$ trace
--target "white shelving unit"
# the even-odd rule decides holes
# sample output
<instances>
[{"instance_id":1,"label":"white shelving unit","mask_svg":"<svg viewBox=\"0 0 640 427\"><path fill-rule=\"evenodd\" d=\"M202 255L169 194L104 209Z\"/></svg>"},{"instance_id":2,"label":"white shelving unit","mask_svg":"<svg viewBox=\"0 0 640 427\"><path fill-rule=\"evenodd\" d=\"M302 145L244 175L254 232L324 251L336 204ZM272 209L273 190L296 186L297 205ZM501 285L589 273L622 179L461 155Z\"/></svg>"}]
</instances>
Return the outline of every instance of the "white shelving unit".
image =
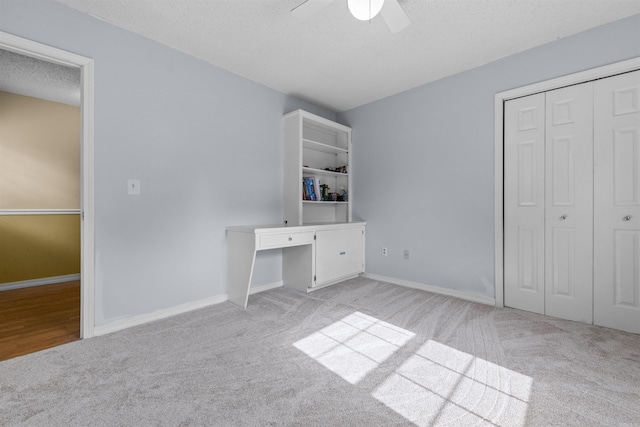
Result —
<instances>
[{"instance_id":1,"label":"white shelving unit","mask_svg":"<svg viewBox=\"0 0 640 427\"><path fill-rule=\"evenodd\" d=\"M283 180L284 202L284 220L287 225L302 225L316 223L337 223L352 222L351 198L351 128L302 110L297 110L283 116L283 159L284 175ZM313 177L329 187L329 193L336 194L336 200L303 200L303 177ZM343 166L347 172L335 171Z\"/></svg>"}]
</instances>

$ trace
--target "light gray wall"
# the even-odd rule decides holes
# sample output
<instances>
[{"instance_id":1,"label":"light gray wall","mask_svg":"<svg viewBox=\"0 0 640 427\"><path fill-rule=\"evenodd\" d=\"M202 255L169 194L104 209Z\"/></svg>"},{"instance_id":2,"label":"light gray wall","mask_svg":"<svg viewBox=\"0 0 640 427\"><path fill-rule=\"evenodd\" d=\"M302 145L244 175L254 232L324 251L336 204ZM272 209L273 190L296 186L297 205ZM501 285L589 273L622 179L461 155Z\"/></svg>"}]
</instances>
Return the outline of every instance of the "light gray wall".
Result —
<instances>
[{"instance_id":1,"label":"light gray wall","mask_svg":"<svg viewBox=\"0 0 640 427\"><path fill-rule=\"evenodd\" d=\"M0 30L92 58L95 62L95 183L96 325L226 293L226 225L280 223L282 219L281 115L299 107L334 120L334 113L275 91L49 0L12 1L4 0L0 3ZM259 254L253 283L259 285L281 280L281 252L271 251ZM141 179L141 195L137 197L126 195L127 178Z\"/></svg>"},{"instance_id":2,"label":"light gray wall","mask_svg":"<svg viewBox=\"0 0 640 427\"><path fill-rule=\"evenodd\" d=\"M494 287L494 94L505 90L640 56L640 14L529 50L340 114L337 119L353 128L354 217L367 220L366 269L370 273L493 297ZM403 249L410 249L410 261L403 260ZM383 245L390 249L387 257L380 255Z\"/></svg>"}]
</instances>

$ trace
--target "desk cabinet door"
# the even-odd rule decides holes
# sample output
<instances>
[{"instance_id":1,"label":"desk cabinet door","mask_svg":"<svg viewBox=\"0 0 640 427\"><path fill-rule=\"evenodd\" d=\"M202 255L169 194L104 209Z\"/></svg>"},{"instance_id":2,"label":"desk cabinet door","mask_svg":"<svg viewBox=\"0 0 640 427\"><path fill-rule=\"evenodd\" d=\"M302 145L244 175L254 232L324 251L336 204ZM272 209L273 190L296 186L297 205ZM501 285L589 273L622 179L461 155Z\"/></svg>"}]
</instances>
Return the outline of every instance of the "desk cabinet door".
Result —
<instances>
[{"instance_id":1,"label":"desk cabinet door","mask_svg":"<svg viewBox=\"0 0 640 427\"><path fill-rule=\"evenodd\" d=\"M321 285L359 274L363 272L364 258L364 227L353 227L353 228L330 230L316 231L316 278L315 285Z\"/></svg>"}]
</instances>

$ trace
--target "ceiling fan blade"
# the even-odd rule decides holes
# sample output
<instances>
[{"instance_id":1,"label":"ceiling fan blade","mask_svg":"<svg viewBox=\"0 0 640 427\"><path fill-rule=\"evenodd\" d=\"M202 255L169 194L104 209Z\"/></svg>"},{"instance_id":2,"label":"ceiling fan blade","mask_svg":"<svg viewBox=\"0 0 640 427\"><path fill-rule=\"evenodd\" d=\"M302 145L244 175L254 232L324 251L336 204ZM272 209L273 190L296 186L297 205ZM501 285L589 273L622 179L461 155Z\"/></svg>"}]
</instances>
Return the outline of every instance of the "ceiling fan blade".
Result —
<instances>
[{"instance_id":1,"label":"ceiling fan blade","mask_svg":"<svg viewBox=\"0 0 640 427\"><path fill-rule=\"evenodd\" d=\"M335 0L306 0L291 10L291 14L299 18L306 19L317 13Z\"/></svg>"},{"instance_id":2,"label":"ceiling fan blade","mask_svg":"<svg viewBox=\"0 0 640 427\"><path fill-rule=\"evenodd\" d=\"M399 4L397 0L385 0L382 8L381 13L385 21L392 33L397 33L403 30L409 26L410 22L408 18Z\"/></svg>"}]
</instances>

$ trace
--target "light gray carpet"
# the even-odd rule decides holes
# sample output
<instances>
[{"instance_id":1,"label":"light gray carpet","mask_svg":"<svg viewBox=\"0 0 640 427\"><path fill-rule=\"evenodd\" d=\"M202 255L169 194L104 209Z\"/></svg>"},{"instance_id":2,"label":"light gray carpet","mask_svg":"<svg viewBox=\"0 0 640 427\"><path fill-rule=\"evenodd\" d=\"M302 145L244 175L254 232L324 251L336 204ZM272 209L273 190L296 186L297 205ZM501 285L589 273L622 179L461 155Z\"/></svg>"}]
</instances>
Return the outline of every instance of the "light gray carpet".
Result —
<instances>
[{"instance_id":1,"label":"light gray carpet","mask_svg":"<svg viewBox=\"0 0 640 427\"><path fill-rule=\"evenodd\" d=\"M250 297L247 311L225 303L131 329L0 362L0 426L28 425L53 426L101 426L132 425L283 426L509 425L518 426L577 425L640 425L640 336L508 309L501 309L360 278L306 295L283 287Z\"/></svg>"}]
</instances>

